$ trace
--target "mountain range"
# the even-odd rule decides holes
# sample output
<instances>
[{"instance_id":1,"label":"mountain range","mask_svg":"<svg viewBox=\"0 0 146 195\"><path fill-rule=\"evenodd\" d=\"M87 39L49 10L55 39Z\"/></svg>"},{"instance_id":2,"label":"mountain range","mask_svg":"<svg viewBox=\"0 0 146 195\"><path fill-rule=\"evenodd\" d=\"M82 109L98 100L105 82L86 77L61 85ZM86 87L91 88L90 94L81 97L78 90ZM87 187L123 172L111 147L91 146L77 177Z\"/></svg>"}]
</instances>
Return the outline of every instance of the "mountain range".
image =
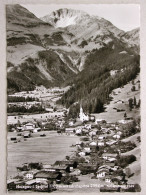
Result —
<instances>
[{"instance_id":1,"label":"mountain range","mask_svg":"<svg viewBox=\"0 0 146 195\"><path fill-rule=\"evenodd\" d=\"M112 69L117 69L119 70L128 65L134 63L135 57L139 55L139 28L126 32L119 29L110 22L97 16L91 16L83 11L64 8L55 11L41 18L38 18L25 8L17 4L16 4L6 6L6 14L7 46L7 69L8 93L25 90L30 90L34 89L36 85L43 85L47 87L56 86L63 86L69 84L82 83L81 78L87 77L88 73L92 75L99 75L101 67L112 67L108 69L108 75ZM92 78L89 79L93 82Z\"/></svg>"}]
</instances>

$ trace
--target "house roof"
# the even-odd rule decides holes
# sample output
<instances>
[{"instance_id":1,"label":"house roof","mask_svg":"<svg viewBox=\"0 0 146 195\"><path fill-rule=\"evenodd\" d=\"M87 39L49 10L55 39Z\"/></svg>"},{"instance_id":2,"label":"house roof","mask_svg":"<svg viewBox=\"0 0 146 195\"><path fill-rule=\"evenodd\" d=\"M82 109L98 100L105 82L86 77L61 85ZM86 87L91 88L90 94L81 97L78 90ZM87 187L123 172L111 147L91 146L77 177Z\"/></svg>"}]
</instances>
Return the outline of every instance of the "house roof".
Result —
<instances>
[{"instance_id":1,"label":"house roof","mask_svg":"<svg viewBox=\"0 0 146 195\"><path fill-rule=\"evenodd\" d=\"M25 124L25 126L31 126L35 124L32 123L29 123Z\"/></svg>"},{"instance_id":2,"label":"house roof","mask_svg":"<svg viewBox=\"0 0 146 195\"><path fill-rule=\"evenodd\" d=\"M112 167L116 166L115 165L115 163L113 162L106 162L105 165Z\"/></svg>"},{"instance_id":3,"label":"house roof","mask_svg":"<svg viewBox=\"0 0 146 195\"><path fill-rule=\"evenodd\" d=\"M23 127L17 127L17 129L23 129Z\"/></svg>"},{"instance_id":4,"label":"house roof","mask_svg":"<svg viewBox=\"0 0 146 195\"><path fill-rule=\"evenodd\" d=\"M109 158L108 161L111 162L115 161L117 159L113 157L114 158Z\"/></svg>"},{"instance_id":5,"label":"house roof","mask_svg":"<svg viewBox=\"0 0 146 195\"><path fill-rule=\"evenodd\" d=\"M24 136L29 136L31 134L29 133L25 133Z\"/></svg>"},{"instance_id":6,"label":"house roof","mask_svg":"<svg viewBox=\"0 0 146 195\"><path fill-rule=\"evenodd\" d=\"M105 169L110 169L110 166L105 164L103 165L98 168L98 170Z\"/></svg>"},{"instance_id":7,"label":"house roof","mask_svg":"<svg viewBox=\"0 0 146 195\"><path fill-rule=\"evenodd\" d=\"M93 164L89 163L81 163L81 166L84 167L91 167L96 168L97 166Z\"/></svg>"},{"instance_id":8,"label":"house roof","mask_svg":"<svg viewBox=\"0 0 146 195\"><path fill-rule=\"evenodd\" d=\"M24 173L24 176L28 175L26 174L30 174L34 175L36 173L32 171L28 172L28 171ZM36 172L37 172L37 171L36 170Z\"/></svg>"},{"instance_id":9,"label":"house roof","mask_svg":"<svg viewBox=\"0 0 146 195\"><path fill-rule=\"evenodd\" d=\"M118 181L122 180L123 177L121 176L113 176L112 180L120 180Z\"/></svg>"},{"instance_id":10,"label":"house roof","mask_svg":"<svg viewBox=\"0 0 146 195\"><path fill-rule=\"evenodd\" d=\"M110 157L116 157L118 155L115 153L104 153L103 152L102 157L107 157L105 156Z\"/></svg>"},{"instance_id":11,"label":"house roof","mask_svg":"<svg viewBox=\"0 0 146 195\"><path fill-rule=\"evenodd\" d=\"M109 170L105 168L101 169L100 169L96 172L99 173L104 172L109 173Z\"/></svg>"},{"instance_id":12,"label":"house roof","mask_svg":"<svg viewBox=\"0 0 146 195\"><path fill-rule=\"evenodd\" d=\"M82 151L82 152L77 153L80 155L85 155L85 152Z\"/></svg>"},{"instance_id":13,"label":"house roof","mask_svg":"<svg viewBox=\"0 0 146 195\"><path fill-rule=\"evenodd\" d=\"M8 179L7 182L7 184L14 182L18 182L20 180L18 179Z\"/></svg>"},{"instance_id":14,"label":"house roof","mask_svg":"<svg viewBox=\"0 0 146 195\"><path fill-rule=\"evenodd\" d=\"M40 130L41 128L39 126L38 128L34 128L34 130Z\"/></svg>"},{"instance_id":15,"label":"house roof","mask_svg":"<svg viewBox=\"0 0 146 195\"><path fill-rule=\"evenodd\" d=\"M88 144L92 146L93 145L97 145L97 143L95 142L90 142L92 143Z\"/></svg>"},{"instance_id":16,"label":"house roof","mask_svg":"<svg viewBox=\"0 0 146 195\"><path fill-rule=\"evenodd\" d=\"M114 140L110 140L105 143L110 145L115 143L118 142Z\"/></svg>"},{"instance_id":17,"label":"house roof","mask_svg":"<svg viewBox=\"0 0 146 195\"><path fill-rule=\"evenodd\" d=\"M99 138L105 138L105 135L99 135L98 139Z\"/></svg>"},{"instance_id":18,"label":"house roof","mask_svg":"<svg viewBox=\"0 0 146 195\"><path fill-rule=\"evenodd\" d=\"M121 136L118 134L114 134L113 137L117 136Z\"/></svg>"},{"instance_id":19,"label":"house roof","mask_svg":"<svg viewBox=\"0 0 146 195\"><path fill-rule=\"evenodd\" d=\"M25 182L25 184L30 185L37 183L45 184L49 184L49 181L39 181L35 179L31 179L33 180L29 180Z\"/></svg>"},{"instance_id":20,"label":"house roof","mask_svg":"<svg viewBox=\"0 0 146 195\"><path fill-rule=\"evenodd\" d=\"M75 128L65 128L65 131L71 131L75 130Z\"/></svg>"},{"instance_id":21,"label":"house roof","mask_svg":"<svg viewBox=\"0 0 146 195\"><path fill-rule=\"evenodd\" d=\"M56 165L51 167L52 169L56 169L59 170L57 169L62 170L66 170L68 167L68 165L64 164L66 165Z\"/></svg>"},{"instance_id":22,"label":"house roof","mask_svg":"<svg viewBox=\"0 0 146 195\"><path fill-rule=\"evenodd\" d=\"M46 169L51 168L51 165L49 164L43 164L43 168Z\"/></svg>"},{"instance_id":23,"label":"house roof","mask_svg":"<svg viewBox=\"0 0 146 195\"><path fill-rule=\"evenodd\" d=\"M37 173L36 172L35 178L41 178L52 179L56 179L58 177L59 173L53 172L42 171Z\"/></svg>"}]
</instances>

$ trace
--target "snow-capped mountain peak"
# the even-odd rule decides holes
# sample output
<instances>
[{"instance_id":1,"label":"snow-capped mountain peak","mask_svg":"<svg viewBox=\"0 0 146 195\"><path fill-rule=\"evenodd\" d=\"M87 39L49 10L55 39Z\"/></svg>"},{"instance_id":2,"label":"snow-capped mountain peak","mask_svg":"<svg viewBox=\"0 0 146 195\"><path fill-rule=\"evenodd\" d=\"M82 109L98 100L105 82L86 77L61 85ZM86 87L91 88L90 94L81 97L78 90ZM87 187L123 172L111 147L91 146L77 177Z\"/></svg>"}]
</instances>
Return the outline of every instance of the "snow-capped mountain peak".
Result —
<instances>
[{"instance_id":1,"label":"snow-capped mountain peak","mask_svg":"<svg viewBox=\"0 0 146 195\"><path fill-rule=\"evenodd\" d=\"M40 19L44 21L44 22L48 22L51 23L54 27L58 28L59 27L66 27L70 25L74 25L78 23L81 19L90 17L86 12L78 10L74 10L65 8L61 9L55 11L50 14L43 17Z\"/></svg>"}]
</instances>

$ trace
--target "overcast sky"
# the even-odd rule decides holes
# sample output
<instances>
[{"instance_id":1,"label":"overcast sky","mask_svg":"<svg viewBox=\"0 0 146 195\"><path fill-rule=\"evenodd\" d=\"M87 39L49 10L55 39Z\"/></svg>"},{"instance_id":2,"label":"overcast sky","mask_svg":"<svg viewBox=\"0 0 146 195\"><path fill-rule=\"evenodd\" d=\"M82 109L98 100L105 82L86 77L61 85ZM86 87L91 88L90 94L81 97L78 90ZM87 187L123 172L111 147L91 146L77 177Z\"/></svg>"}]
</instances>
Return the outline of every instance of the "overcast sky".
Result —
<instances>
[{"instance_id":1,"label":"overcast sky","mask_svg":"<svg viewBox=\"0 0 146 195\"><path fill-rule=\"evenodd\" d=\"M53 11L62 8L69 8L78 10L82 10L86 12L91 15L96 15L104 18L108 20L113 23L116 27L125 31L131 30L140 26L140 6L135 4L115 4L111 5L103 4L96 5L98 4L87 4L89 5L83 4L40 4L42 5L38 4L20 4L26 8L38 17L42 17L49 14Z\"/></svg>"}]
</instances>

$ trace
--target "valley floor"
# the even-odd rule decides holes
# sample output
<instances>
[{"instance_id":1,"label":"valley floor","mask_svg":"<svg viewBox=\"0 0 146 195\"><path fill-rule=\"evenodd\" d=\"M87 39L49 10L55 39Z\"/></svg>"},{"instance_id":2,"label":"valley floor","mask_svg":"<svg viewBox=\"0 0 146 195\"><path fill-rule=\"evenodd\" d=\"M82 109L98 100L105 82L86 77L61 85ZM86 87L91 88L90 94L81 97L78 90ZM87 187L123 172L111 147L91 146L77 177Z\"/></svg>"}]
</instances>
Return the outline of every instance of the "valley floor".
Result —
<instances>
[{"instance_id":1,"label":"valley floor","mask_svg":"<svg viewBox=\"0 0 146 195\"><path fill-rule=\"evenodd\" d=\"M7 140L8 138L8 169L7 167L8 173L8 177L14 176L18 174L17 173L16 167L20 166L24 163L39 162L53 164L57 160L63 160L67 155L71 155L72 153L75 149L71 147L69 147L79 141L79 137L76 136L58 135L56 131L44 131L46 132L41 131L32 135L32 137L27 139L27 141L24 141L24 139L21 139L21 142L15 143L9 139L14 136L18 138L16 133L12 132L8 133ZM46 133L46 137L40 137L40 133L41 135L42 133Z\"/></svg>"}]
</instances>

